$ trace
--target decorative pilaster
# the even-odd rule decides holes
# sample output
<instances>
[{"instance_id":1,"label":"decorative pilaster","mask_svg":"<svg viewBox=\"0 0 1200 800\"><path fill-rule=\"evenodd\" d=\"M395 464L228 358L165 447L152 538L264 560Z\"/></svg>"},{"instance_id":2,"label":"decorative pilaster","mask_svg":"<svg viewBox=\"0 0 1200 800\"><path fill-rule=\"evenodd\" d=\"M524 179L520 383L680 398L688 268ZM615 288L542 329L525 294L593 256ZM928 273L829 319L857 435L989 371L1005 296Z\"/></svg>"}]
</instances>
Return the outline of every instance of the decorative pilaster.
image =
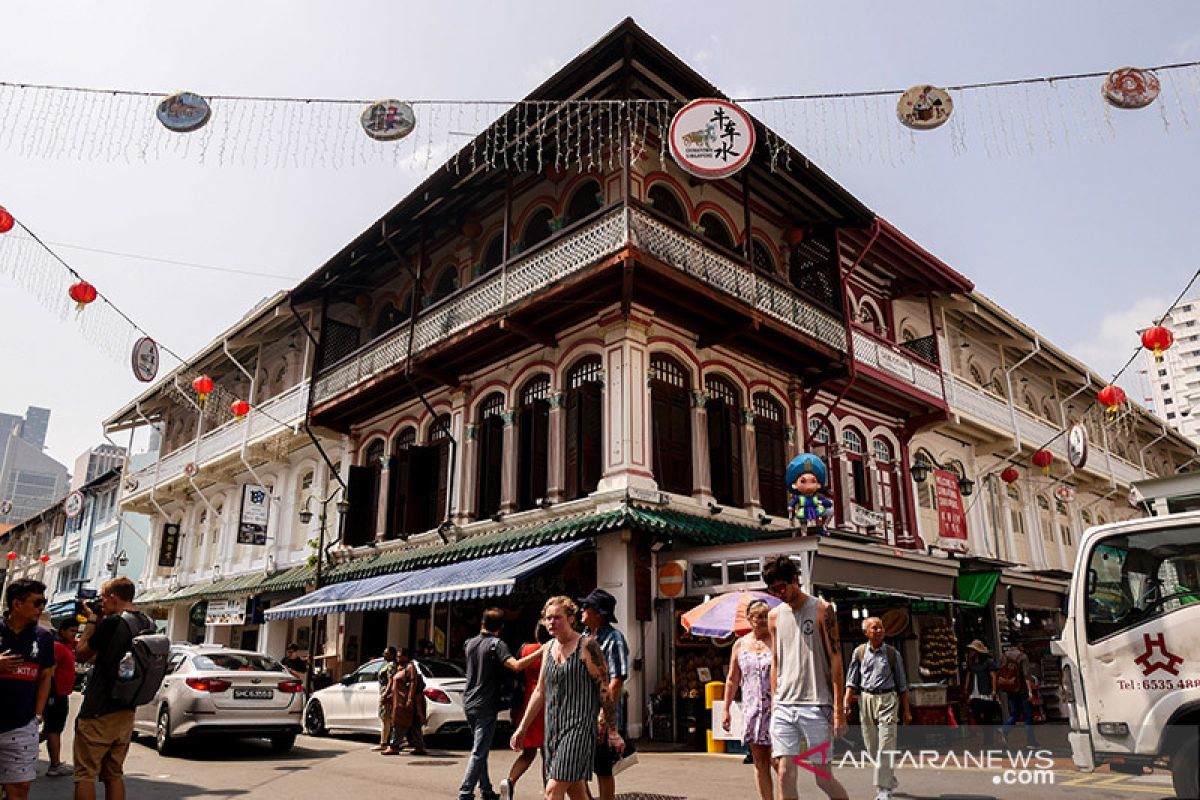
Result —
<instances>
[{"instance_id":1,"label":"decorative pilaster","mask_svg":"<svg viewBox=\"0 0 1200 800\"><path fill-rule=\"evenodd\" d=\"M548 428L548 450L547 495L551 502L558 502L562 500L565 483L565 465L564 450L566 433L565 392L553 392L549 397Z\"/></svg>"},{"instance_id":2,"label":"decorative pilaster","mask_svg":"<svg viewBox=\"0 0 1200 800\"><path fill-rule=\"evenodd\" d=\"M515 409L509 409L502 412L500 416L503 422L503 447L500 508L502 512L509 513L517 509L516 464L516 431L515 422L517 413Z\"/></svg>"},{"instance_id":3,"label":"decorative pilaster","mask_svg":"<svg viewBox=\"0 0 1200 800\"><path fill-rule=\"evenodd\" d=\"M759 513L762 509L758 476L757 451L754 422L756 418L754 411L749 409L743 409L741 413L742 431L741 430L743 495L747 510L753 513Z\"/></svg>"}]
</instances>

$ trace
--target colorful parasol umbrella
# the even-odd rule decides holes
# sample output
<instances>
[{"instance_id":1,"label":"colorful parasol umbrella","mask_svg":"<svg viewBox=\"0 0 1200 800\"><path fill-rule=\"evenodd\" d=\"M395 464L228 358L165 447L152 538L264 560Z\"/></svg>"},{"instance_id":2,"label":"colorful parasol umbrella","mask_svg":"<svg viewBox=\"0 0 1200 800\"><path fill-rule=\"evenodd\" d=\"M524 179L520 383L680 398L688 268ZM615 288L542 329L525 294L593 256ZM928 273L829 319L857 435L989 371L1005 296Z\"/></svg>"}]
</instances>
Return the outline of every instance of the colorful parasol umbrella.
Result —
<instances>
[{"instance_id":1,"label":"colorful parasol umbrella","mask_svg":"<svg viewBox=\"0 0 1200 800\"><path fill-rule=\"evenodd\" d=\"M681 622L692 635L719 638L726 637L731 634L742 635L751 632L751 626L745 615L747 605L756 600L763 600L771 609L783 602L775 597L764 592L740 590L723 594L713 598L682 615Z\"/></svg>"}]
</instances>

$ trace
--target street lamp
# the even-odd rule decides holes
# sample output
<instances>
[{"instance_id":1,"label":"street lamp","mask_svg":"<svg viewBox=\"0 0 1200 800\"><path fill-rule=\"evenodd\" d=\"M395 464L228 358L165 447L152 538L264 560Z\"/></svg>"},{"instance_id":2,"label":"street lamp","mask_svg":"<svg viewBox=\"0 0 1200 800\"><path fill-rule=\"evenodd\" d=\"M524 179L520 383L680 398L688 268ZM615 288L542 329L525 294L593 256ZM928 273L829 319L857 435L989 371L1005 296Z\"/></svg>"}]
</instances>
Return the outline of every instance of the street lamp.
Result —
<instances>
[{"instance_id":1,"label":"street lamp","mask_svg":"<svg viewBox=\"0 0 1200 800\"><path fill-rule=\"evenodd\" d=\"M327 522L327 505L342 493L340 487L320 502L319 524L320 522L315 568L315 590L321 589L323 574L323 563L325 556L325 545ZM306 693L311 696L312 688L312 674L315 667L314 654L317 640L316 629L319 615L313 614L310 629L309 668L306 673ZM342 497L335 505L339 516L337 541L341 539L341 526L351 505ZM310 494L306 499L303 507L298 514L300 522L306 526L312 521L313 513L309 505L313 499Z\"/></svg>"},{"instance_id":2,"label":"street lamp","mask_svg":"<svg viewBox=\"0 0 1200 800\"><path fill-rule=\"evenodd\" d=\"M110 577L115 578L117 575L118 567L123 567L128 565L128 557L126 552L123 548L119 553L112 556L106 564L106 569L110 572Z\"/></svg>"},{"instance_id":3,"label":"street lamp","mask_svg":"<svg viewBox=\"0 0 1200 800\"><path fill-rule=\"evenodd\" d=\"M910 465L910 473L915 483L922 484L926 480L930 471L935 467L944 471L954 471L935 461L927 460L928 457L924 456ZM970 496L973 492L975 482L964 475L958 477L958 486L963 497Z\"/></svg>"}]
</instances>

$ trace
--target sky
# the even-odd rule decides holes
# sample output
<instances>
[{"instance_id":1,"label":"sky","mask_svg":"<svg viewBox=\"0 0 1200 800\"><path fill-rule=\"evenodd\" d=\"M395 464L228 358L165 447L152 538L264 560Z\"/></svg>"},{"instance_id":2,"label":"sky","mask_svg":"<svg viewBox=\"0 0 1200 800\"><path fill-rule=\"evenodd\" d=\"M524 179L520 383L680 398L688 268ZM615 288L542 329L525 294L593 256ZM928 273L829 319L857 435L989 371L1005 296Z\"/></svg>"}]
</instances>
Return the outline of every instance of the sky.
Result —
<instances>
[{"instance_id":1,"label":"sky","mask_svg":"<svg viewBox=\"0 0 1200 800\"><path fill-rule=\"evenodd\" d=\"M1138 4L1136 23L1127 23L1129 2L905 2L646 3L273 1L185 4L115 0L64 4L9 1L0 28L0 81L163 92L337 98L385 97L506 100L522 97L628 15L731 97L891 89L921 83L948 85L1200 60L1200 3ZM963 121L969 133L964 152L955 153L948 127L928 134L898 163L849 157L817 163L850 191L1051 341L1105 373L1120 367L1137 343L1136 330L1162 311L1197 268L1195 233L1200 203L1200 109L1170 109L1169 130L1153 107L1142 112L1115 112L1108 136L1094 130L1048 147L1023 147L1021 122L1011 125L1011 147L988 146L986 129ZM402 198L426 173L425 166L235 165L174 159L124 160L6 146L0 136L0 205L8 208L161 343L186 356L203 346L263 298L309 274ZM92 346L72 319L54 315L9 276L0 275L0 411L22 413L29 404L52 408L47 452L64 463L102 440L100 422L141 391L126 362ZM868 130L839 145L870 148L877 134ZM0 119L22 111L0 105Z\"/></svg>"}]
</instances>

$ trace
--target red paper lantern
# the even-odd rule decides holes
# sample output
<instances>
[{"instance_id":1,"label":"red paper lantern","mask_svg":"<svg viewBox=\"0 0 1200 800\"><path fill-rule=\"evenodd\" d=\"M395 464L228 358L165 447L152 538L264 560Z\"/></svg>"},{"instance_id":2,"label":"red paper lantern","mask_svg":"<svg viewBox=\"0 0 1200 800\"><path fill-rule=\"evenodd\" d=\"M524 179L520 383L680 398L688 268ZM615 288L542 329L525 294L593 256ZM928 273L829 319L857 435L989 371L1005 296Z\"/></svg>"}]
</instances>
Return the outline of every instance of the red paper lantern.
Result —
<instances>
[{"instance_id":1,"label":"red paper lantern","mask_svg":"<svg viewBox=\"0 0 1200 800\"><path fill-rule=\"evenodd\" d=\"M247 415L250 409L250 405L247 401L239 399L232 402L230 407L232 412L238 420L240 420Z\"/></svg>"},{"instance_id":2,"label":"red paper lantern","mask_svg":"<svg viewBox=\"0 0 1200 800\"><path fill-rule=\"evenodd\" d=\"M794 247L802 243L805 237L805 229L793 226L785 229L783 233L783 240L788 245Z\"/></svg>"},{"instance_id":3,"label":"red paper lantern","mask_svg":"<svg viewBox=\"0 0 1200 800\"><path fill-rule=\"evenodd\" d=\"M1053 461L1053 455L1049 450L1041 449L1034 453L1031 460L1034 465L1042 469L1044 475L1050 475L1050 466Z\"/></svg>"},{"instance_id":4,"label":"red paper lantern","mask_svg":"<svg viewBox=\"0 0 1200 800\"><path fill-rule=\"evenodd\" d=\"M0 234L9 232L14 226L15 222L13 216L7 210L0 206Z\"/></svg>"},{"instance_id":5,"label":"red paper lantern","mask_svg":"<svg viewBox=\"0 0 1200 800\"><path fill-rule=\"evenodd\" d=\"M47 554L42 554L44 555L41 555L39 560L43 563L47 563L50 561L51 557Z\"/></svg>"},{"instance_id":6,"label":"red paper lantern","mask_svg":"<svg viewBox=\"0 0 1200 800\"><path fill-rule=\"evenodd\" d=\"M1110 384L1101 389L1097 395L1098 399L1106 408L1107 413L1110 419L1115 417L1116 413L1125 402L1127 398L1125 392L1118 386Z\"/></svg>"},{"instance_id":7,"label":"red paper lantern","mask_svg":"<svg viewBox=\"0 0 1200 800\"><path fill-rule=\"evenodd\" d=\"M1015 467L1007 467L1000 475L1001 479L1011 488L1016 483L1020 476L1020 472Z\"/></svg>"},{"instance_id":8,"label":"red paper lantern","mask_svg":"<svg viewBox=\"0 0 1200 800\"><path fill-rule=\"evenodd\" d=\"M212 379L207 376L203 375L193 380L192 385L193 390L197 393L200 404L204 402L209 394L213 391L214 385Z\"/></svg>"},{"instance_id":9,"label":"red paper lantern","mask_svg":"<svg viewBox=\"0 0 1200 800\"><path fill-rule=\"evenodd\" d=\"M8 551L6 557L8 561L14 561L18 558L18 554L14 551Z\"/></svg>"},{"instance_id":10,"label":"red paper lantern","mask_svg":"<svg viewBox=\"0 0 1200 800\"><path fill-rule=\"evenodd\" d=\"M1170 348L1174 341L1173 333L1168 328L1161 326L1154 326L1145 330L1141 336L1142 346L1147 349L1153 351L1156 362L1162 362L1162 352Z\"/></svg>"},{"instance_id":11,"label":"red paper lantern","mask_svg":"<svg viewBox=\"0 0 1200 800\"><path fill-rule=\"evenodd\" d=\"M77 311L82 311L85 306L95 301L97 297L97 291L94 286L84 280L80 280L69 287L69 296L76 304Z\"/></svg>"}]
</instances>

